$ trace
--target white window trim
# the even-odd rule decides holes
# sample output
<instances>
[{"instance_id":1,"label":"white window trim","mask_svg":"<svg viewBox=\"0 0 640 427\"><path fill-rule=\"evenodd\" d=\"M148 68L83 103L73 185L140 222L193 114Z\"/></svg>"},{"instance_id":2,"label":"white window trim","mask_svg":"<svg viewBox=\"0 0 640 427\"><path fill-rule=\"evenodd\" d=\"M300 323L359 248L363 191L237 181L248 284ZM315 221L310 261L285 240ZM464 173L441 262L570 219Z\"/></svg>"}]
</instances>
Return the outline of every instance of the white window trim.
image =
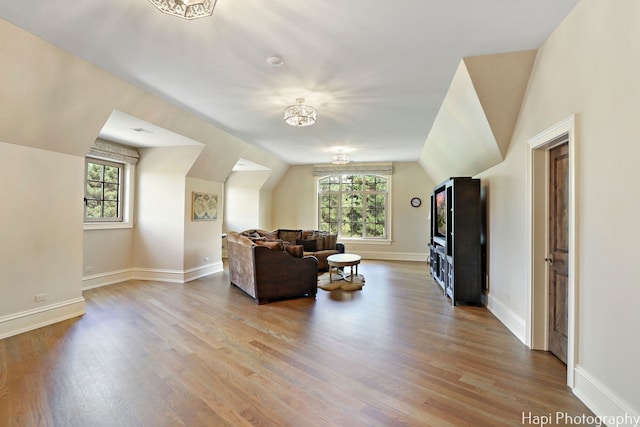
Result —
<instances>
[{"instance_id":1,"label":"white window trim","mask_svg":"<svg viewBox=\"0 0 640 427\"><path fill-rule=\"evenodd\" d=\"M388 186L387 193L386 220L386 238L360 237L345 237L338 235L340 242L350 242L356 244L387 245L391 245L393 241L392 238L392 205L392 176L371 172L365 173L354 173L352 174L367 175L378 175L387 179ZM352 172L346 172L336 171L336 172L323 175L316 175L314 180L315 188L315 221L316 227L319 227L320 214L319 199L319 180L337 174L348 174Z\"/></svg>"},{"instance_id":2,"label":"white window trim","mask_svg":"<svg viewBox=\"0 0 640 427\"><path fill-rule=\"evenodd\" d=\"M391 245L393 241L390 236L384 239L378 238L367 238L347 237L343 237L339 237L340 242L345 243L361 244L374 245Z\"/></svg>"},{"instance_id":3,"label":"white window trim","mask_svg":"<svg viewBox=\"0 0 640 427\"><path fill-rule=\"evenodd\" d=\"M135 165L126 163L124 165L124 170L122 194L122 221L109 221L83 222L83 230L89 230L114 229L120 229L133 228L133 211L134 189ZM112 159L96 156L86 156L87 158L108 161L114 161Z\"/></svg>"}]
</instances>

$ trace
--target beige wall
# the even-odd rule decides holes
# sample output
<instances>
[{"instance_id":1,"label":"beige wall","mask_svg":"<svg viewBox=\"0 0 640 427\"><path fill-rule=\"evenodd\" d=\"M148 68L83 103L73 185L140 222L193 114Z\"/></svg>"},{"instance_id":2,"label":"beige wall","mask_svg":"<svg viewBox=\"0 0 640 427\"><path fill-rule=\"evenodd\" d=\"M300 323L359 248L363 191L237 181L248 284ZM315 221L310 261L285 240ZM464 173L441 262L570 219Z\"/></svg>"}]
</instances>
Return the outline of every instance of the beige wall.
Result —
<instances>
[{"instance_id":1,"label":"beige wall","mask_svg":"<svg viewBox=\"0 0 640 427\"><path fill-rule=\"evenodd\" d=\"M0 337L54 322L83 312L82 287L90 287L134 277L183 281L221 266L220 239L220 224L190 224L185 217L190 207L190 189L204 188L221 192L223 183L240 157L259 162L272 170L262 190L268 193L289 166L273 155L234 137L197 116L112 75L0 19L0 142L4 154L0 157L2 178L9 184L3 187L3 205L12 207L2 213L2 233L11 233L10 238L0 238L0 251L9 255L0 260ZM121 111L201 143L200 151L180 172L167 170L157 180L147 173L151 169L159 170L159 164L138 172L139 188L156 188L151 199L137 191L136 222L133 229L103 230L87 230L83 236L82 209L84 156L114 109ZM34 302L35 292L47 293L47 300ZM210 265L202 263L211 247ZM32 162L41 168L35 171ZM21 235L18 242L14 233ZM104 253L115 253L113 258Z\"/></svg>"},{"instance_id":2,"label":"beige wall","mask_svg":"<svg viewBox=\"0 0 640 427\"><path fill-rule=\"evenodd\" d=\"M640 95L640 57L638 53L640 2L633 0L582 0L539 51L506 160L501 164L481 174L484 184L490 187L490 249L491 300L525 322L528 251L527 242L530 225L527 219L528 163L527 140L571 115L576 114L576 168L577 308L578 336L575 392L599 415L640 414L640 371L638 367L640 344L634 329L640 324L640 311L637 307L640 291L636 266L640 253L637 213L640 209L638 170L640 123L637 118Z\"/></svg>"},{"instance_id":3,"label":"beige wall","mask_svg":"<svg viewBox=\"0 0 640 427\"><path fill-rule=\"evenodd\" d=\"M429 238L428 219L430 193L435 185L417 162L399 162L393 164L391 211L391 242L363 244L344 240L347 250L360 254L365 258L374 259L403 260L415 260L426 261L428 251L427 247ZM274 221L273 228L290 228L313 229L317 228L317 218L316 181L309 164L290 167L277 187L273 190L272 209ZM418 208L411 208L410 203L411 197L421 197L423 204Z\"/></svg>"},{"instance_id":4,"label":"beige wall","mask_svg":"<svg viewBox=\"0 0 640 427\"><path fill-rule=\"evenodd\" d=\"M187 272L206 266L218 271L222 270L221 260L222 256L222 226L224 219L224 197L222 184L191 178L186 178L185 207L184 268ZM218 197L217 219L213 221L192 221L192 195L193 191L205 193L214 194Z\"/></svg>"},{"instance_id":5,"label":"beige wall","mask_svg":"<svg viewBox=\"0 0 640 427\"><path fill-rule=\"evenodd\" d=\"M185 175L203 148L198 146L181 147L157 148L140 150L141 159L137 167L136 211L135 216L133 266L137 268L156 270L161 269L180 271L184 270L184 230L186 217L185 210L186 192Z\"/></svg>"},{"instance_id":6,"label":"beige wall","mask_svg":"<svg viewBox=\"0 0 640 427\"><path fill-rule=\"evenodd\" d=\"M317 228L317 219L315 193L315 182L312 172L312 165L298 165L289 167L289 168L275 189L272 194L272 208L273 228L290 228L313 229Z\"/></svg>"},{"instance_id":7,"label":"beige wall","mask_svg":"<svg viewBox=\"0 0 640 427\"><path fill-rule=\"evenodd\" d=\"M85 276L91 276L131 269L133 265L133 229L132 228L85 230L83 234L83 269L82 271Z\"/></svg>"},{"instance_id":8,"label":"beige wall","mask_svg":"<svg viewBox=\"0 0 640 427\"><path fill-rule=\"evenodd\" d=\"M221 237L223 217L223 184L185 176L201 150L200 146L141 149L142 160L136 169L136 188L134 226L129 228L84 230L83 273L84 288L88 288L110 284L135 277L180 282L203 276L222 269ZM214 221L192 221L192 195L194 191L219 195L218 219Z\"/></svg>"},{"instance_id":9,"label":"beige wall","mask_svg":"<svg viewBox=\"0 0 640 427\"><path fill-rule=\"evenodd\" d=\"M76 178L83 175L84 159L74 156L0 142L0 168L4 183L0 187L0 198L2 205L0 212L0 338L19 331L31 329L34 324L50 323L43 313L48 310L58 321L85 312L81 293L83 198L83 181ZM46 294L46 300L35 302L35 295Z\"/></svg>"},{"instance_id":10,"label":"beige wall","mask_svg":"<svg viewBox=\"0 0 640 427\"><path fill-rule=\"evenodd\" d=\"M265 198L270 200L271 192L262 190L271 175L271 171L235 171L230 174L225 184L226 205L225 210L225 231L241 231L256 228L270 228L270 212L269 205L265 205Z\"/></svg>"}]
</instances>

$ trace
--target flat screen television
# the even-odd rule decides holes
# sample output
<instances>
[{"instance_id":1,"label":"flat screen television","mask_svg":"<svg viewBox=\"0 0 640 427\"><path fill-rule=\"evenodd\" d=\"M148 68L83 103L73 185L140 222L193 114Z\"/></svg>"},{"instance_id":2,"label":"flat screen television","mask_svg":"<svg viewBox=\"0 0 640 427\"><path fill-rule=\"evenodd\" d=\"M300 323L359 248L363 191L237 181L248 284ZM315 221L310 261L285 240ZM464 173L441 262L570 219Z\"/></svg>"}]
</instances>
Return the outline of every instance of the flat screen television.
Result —
<instances>
[{"instance_id":1,"label":"flat screen television","mask_svg":"<svg viewBox=\"0 0 640 427\"><path fill-rule=\"evenodd\" d=\"M447 207L446 188L443 188L435 192L435 220L434 235L438 237L445 238L447 230Z\"/></svg>"}]
</instances>

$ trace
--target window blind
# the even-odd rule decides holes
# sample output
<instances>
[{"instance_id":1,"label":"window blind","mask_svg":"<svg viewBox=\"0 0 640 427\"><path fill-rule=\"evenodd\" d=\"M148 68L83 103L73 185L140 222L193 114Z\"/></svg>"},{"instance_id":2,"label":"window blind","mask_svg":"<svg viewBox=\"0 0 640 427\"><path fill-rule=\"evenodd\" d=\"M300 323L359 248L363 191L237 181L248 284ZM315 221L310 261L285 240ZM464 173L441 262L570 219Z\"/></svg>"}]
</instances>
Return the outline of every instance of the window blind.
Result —
<instances>
[{"instance_id":1,"label":"window blind","mask_svg":"<svg viewBox=\"0 0 640 427\"><path fill-rule=\"evenodd\" d=\"M393 174L393 163L355 163L353 164L339 165L325 164L313 166L312 173L315 176L322 176L338 174L359 174L363 175L368 174L382 175L389 176Z\"/></svg>"},{"instance_id":2,"label":"window blind","mask_svg":"<svg viewBox=\"0 0 640 427\"><path fill-rule=\"evenodd\" d=\"M135 148L100 139L97 139L89 150L87 155L109 160L136 165L139 160L139 154Z\"/></svg>"}]
</instances>

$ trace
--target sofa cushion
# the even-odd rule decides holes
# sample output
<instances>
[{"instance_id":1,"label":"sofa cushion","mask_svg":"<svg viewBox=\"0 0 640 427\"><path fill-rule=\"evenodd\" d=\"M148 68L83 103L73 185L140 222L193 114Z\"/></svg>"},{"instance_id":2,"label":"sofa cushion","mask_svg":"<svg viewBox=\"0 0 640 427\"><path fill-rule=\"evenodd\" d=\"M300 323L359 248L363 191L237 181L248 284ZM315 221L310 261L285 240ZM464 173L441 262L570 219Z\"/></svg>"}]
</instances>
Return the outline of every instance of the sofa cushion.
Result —
<instances>
[{"instance_id":1,"label":"sofa cushion","mask_svg":"<svg viewBox=\"0 0 640 427\"><path fill-rule=\"evenodd\" d=\"M302 230L301 230L278 229L278 238L289 242L292 244L296 244L296 241L302 238Z\"/></svg>"},{"instance_id":2,"label":"sofa cushion","mask_svg":"<svg viewBox=\"0 0 640 427\"><path fill-rule=\"evenodd\" d=\"M325 246L325 236L320 235L316 235L314 238L316 241L317 251L321 251L325 249L329 249L329 248Z\"/></svg>"},{"instance_id":3,"label":"sofa cushion","mask_svg":"<svg viewBox=\"0 0 640 427\"><path fill-rule=\"evenodd\" d=\"M251 246L255 243L252 240L244 236L240 235L237 235L233 237L233 241L246 246ZM231 239L227 238L231 241Z\"/></svg>"},{"instance_id":4,"label":"sofa cushion","mask_svg":"<svg viewBox=\"0 0 640 427\"><path fill-rule=\"evenodd\" d=\"M317 232L316 230L302 230L300 239L301 239L305 240L314 238L316 236Z\"/></svg>"},{"instance_id":5,"label":"sofa cushion","mask_svg":"<svg viewBox=\"0 0 640 427\"><path fill-rule=\"evenodd\" d=\"M322 250L324 251L308 252L303 253L306 256L314 256L318 261L318 269L324 271L329 269L328 261L327 260L328 256L340 253L336 250Z\"/></svg>"},{"instance_id":6,"label":"sofa cushion","mask_svg":"<svg viewBox=\"0 0 640 427\"><path fill-rule=\"evenodd\" d=\"M302 258L304 254L303 246L301 245L294 245L289 244L285 245L285 250L291 255L298 258Z\"/></svg>"},{"instance_id":7,"label":"sofa cushion","mask_svg":"<svg viewBox=\"0 0 640 427\"><path fill-rule=\"evenodd\" d=\"M276 240L280 237L278 237L278 232L276 231L263 231L259 233L268 240Z\"/></svg>"},{"instance_id":8,"label":"sofa cushion","mask_svg":"<svg viewBox=\"0 0 640 427\"><path fill-rule=\"evenodd\" d=\"M323 249L328 250L334 250L336 249L337 241L337 235L335 234L326 234L322 237L324 238L324 242Z\"/></svg>"},{"instance_id":9,"label":"sofa cushion","mask_svg":"<svg viewBox=\"0 0 640 427\"><path fill-rule=\"evenodd\" d=\"M297 245L302 245L304 249L304 252L315 252L318 250L317 247L317 241L314 239L305 239L307 240L298 239L296 242Z\"/></svg>"},{"instance_id":10,"label":"sofa cushion","mask_svg":"<svg viewBox=\"0 0 640 427\"><path fill-rule=\"evenodd\" d=\"M267 247L273 250L284 250L284 248L281 241L275 240L271 241L267 240L255 240L255 243L258 245Z\"/></svg>"}]
</instances>

